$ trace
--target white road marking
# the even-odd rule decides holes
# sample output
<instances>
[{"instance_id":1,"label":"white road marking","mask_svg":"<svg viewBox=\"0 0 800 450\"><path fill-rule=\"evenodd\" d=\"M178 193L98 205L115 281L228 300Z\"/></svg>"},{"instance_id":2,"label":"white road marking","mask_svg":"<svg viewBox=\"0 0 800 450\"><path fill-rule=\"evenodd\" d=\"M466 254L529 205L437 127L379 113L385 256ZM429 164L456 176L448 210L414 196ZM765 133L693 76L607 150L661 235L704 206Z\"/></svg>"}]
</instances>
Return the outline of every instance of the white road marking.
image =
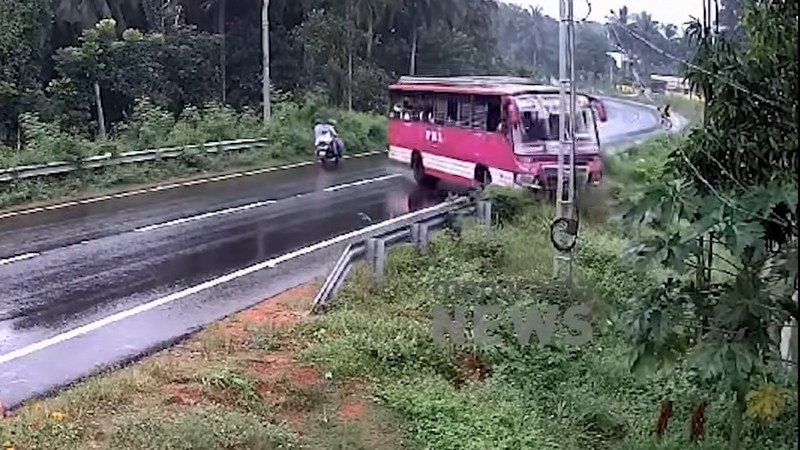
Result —
<instances>
[{"instance_id":1,"label":"white road marking","mask_svg":"<svg viewBox=\"0 0 800 450\"><path fill-rule=\"evenodd\" d=\"M196 185L221 181L246 176L250 176L308 166L316 163L316 161L305 161L281 166L258 169L243 172L239 172L183 182L157 186L150 188L124 192L62 203L0 214L0 219L8 218L37 213L49 210L55 210L78 205L94 203L108 200L124 198L143 194ZM374 151L350 155L346 155L343 159L353 159L371 156L387 152L384 150Z\"/></svg>"},{"instance_id":2,"label":"white road marking","mask_svg":"<svg viewBox=\"0 0 800 450\"><path fill-rule=\"evenodd\" d=\"M322 249L341 243L358 236L405 220L405 215L394 218L343 234L327 240L290 252L278 257L244 268L231 273L141 305L131 309L117 313L66 332L10 352L0 356L0 365L26 356L102 328L106 326L186 297L256 272L269 268L273 268L280 264ZM426 210L435 211L449 207L448 203L443 203Z\"/></svg>"},{"instance_id":3,"label":"white road marking","mask_svg":"<svg viewBox=\"0 0 800 450\"><path fill-rule=\"evenodd\" d=\"M241 212L255 208L271 205L279 200L268 200L251 203L244 205L187 217L166 222L138 228L133 231L138 232L145 232L204 219L217 216ZM392 179L401 176L396 174L384 176L333 186L323 190L327 192L332 192L343 189L365 185L371 183ZM302 197L313 194L313 193L303 193L288 198L295 198Z\"/></svg>"},{"instance_id":4,"label":"white road marking","mask_svg":"<svg viewBox=\"0 0 800 450\"><path fill-rule=\"evenodd\" d=\"M207 212L200 214L137 228L133 232L146 232L196 221L218 216L236 213L274 204L279 200L266 200L220 210ZM338 185L323 189L327 192L333 192L344 189L361 186L372 183L400 177L402 175L396 174L389 175ZM27 253L27 254L11 257L6 259L0 260L0 265L9 264L29 259L40 255L40 253ZM314 192L307 192L294 195L285 199L305 197L314 194ZM88 240L82 240L79 245L88 243Z\"/></svg>"},{"instance_id":5,"label":"white road marking","mask_svg":"<svg viewBox=\"0 0 800 450\"><path fill-rule=\"evenodd\" d=\"M26 253L23 254L4 259L0 259L0 266L13 263L30 259L36 257L40 255L39 253Z\"/></svg>"},{"instance_id":6,"label":"white road marking","mask_svg":"<svg viewBox=\"0 0 800 450\"><path fill-rule=\"evenodd\" d=\"M363 185L386 180L396 178L400 176L399 174L392 174L384 176L370 179L360 180L355 182L347 183L330 187L324 189L325 192L333 192L339 190Z\"/></svg>"},{"instance_id":7,"label":"white road marking","mask_svg":"<svg viewBox=\"0 0 800 450\"><path fill-rule=\"evenodd\" d=\"M216 216L234 213L269 205L276 203L276 200L270 200L266 201L262 201L225 209L187 217L166 222L138 228L133 231L137 232L144 232L181 224L204 219Z\"/></svg>"}]
</instances>

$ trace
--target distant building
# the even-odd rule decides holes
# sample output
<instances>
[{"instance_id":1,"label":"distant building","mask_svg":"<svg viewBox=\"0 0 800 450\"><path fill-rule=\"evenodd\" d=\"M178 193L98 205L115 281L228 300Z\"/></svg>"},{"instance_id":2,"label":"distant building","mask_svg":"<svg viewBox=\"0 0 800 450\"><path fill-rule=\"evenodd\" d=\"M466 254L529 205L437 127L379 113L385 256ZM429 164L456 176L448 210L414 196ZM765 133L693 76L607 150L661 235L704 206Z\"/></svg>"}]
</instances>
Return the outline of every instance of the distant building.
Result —
<instances>
[{"instance_id":1,"label":"distant building","mask_svg":"<svg viewBox=\"0 0 800 450\"><path fill-rule=\"evenodd\" d=\"M606 52L606 54L612 58L615 62L615 64L618 69L622 69L626 63L630 63L631 61L629 57L625 53L616 51Z\"/></svg>"},{"instance_id":2,"label":"distant building","mask_svg":"<svg viewBox=\"0 0 800 450\"><path fill-rule=\"evenodd\" d=\"M668 91L678 93L689 94L690 87L688 83L683 77L670 75L661 75L653 74L650 76L651 80L660 82L665 83L665 89Z\"/></svg>"}]
</instances>

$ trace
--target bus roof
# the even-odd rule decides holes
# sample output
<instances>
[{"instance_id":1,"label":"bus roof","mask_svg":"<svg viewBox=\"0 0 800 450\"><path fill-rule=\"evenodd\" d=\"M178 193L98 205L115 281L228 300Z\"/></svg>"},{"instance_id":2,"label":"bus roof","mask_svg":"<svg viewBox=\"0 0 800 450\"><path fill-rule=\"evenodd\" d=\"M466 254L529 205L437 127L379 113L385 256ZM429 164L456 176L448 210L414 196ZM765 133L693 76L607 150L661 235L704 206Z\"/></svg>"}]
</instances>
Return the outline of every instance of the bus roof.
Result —
<instances>
[{"instance_id":1,"label":"bus roof","mask_svg":"<svg viewBox=\"0 0 800 450\"><path fill-rule=\"evenodd\" d=\"M388 88L393 91L420 92L436 92L471 95L508 95L531 94L556 94L560 92L558 87L539 84L533 80L525 78L494 76L431 77L418 77L402 76L398 82Z\"/></svg>"}]
</instances>

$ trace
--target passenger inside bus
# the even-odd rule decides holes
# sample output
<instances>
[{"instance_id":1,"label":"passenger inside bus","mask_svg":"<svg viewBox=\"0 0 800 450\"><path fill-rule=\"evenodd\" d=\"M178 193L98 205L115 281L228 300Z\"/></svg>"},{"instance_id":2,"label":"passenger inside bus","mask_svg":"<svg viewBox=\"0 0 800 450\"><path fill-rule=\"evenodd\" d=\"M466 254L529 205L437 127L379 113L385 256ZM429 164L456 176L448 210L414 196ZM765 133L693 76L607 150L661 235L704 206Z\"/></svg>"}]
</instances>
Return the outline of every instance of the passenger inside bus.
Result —
<instances>
[{"instance_id":1,"label":"passenger inside bus","mask_svg":"<svg viewBox=\"0 0 800 450\"><path fill-rule=\"evenodd\" d=\"M494 132L502 132L502 112L501 104L499 99L493 99L488 102L487 109L487 115L486 119L487 125L487 131Z\"/></svg>"},{"instance_id":2,"label":"passenger inside bus","mask_svg":"<svg viewBox=\"0 0 800 450\"><path fill-rule=\"evenodd\" d=\"M587 117L587 111L581 110L578 116L579 120L576 122L575 129L575 137L577 141L591 139L591 135L589 131L590 127ZM555 141L560 140L558 135L560 114L549 114L549 131L547 134L546 140ZM570 119L567 115L565 122L565 139L567 134L570 126Z\"/></svg>"}]
</instances>

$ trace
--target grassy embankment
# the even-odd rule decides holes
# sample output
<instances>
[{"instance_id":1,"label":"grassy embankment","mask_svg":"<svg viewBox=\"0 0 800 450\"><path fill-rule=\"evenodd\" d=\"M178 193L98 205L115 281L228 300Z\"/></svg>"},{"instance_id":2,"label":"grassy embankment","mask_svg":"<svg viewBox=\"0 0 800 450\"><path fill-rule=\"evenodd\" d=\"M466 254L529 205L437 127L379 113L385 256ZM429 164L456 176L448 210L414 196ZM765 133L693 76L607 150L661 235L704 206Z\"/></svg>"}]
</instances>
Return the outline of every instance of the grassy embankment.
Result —
<instances>
[{"instance_id":1,"label":"grassy embankment","mask_svg":"<svg viewBox=\"0 0 800 450\"><path fill-rule=\"evenodd\" d=\"M705 388L686 371L638 378L629 373L622 317L632 296L665 273L633 267L619 257L625 242L623 230L602 220L584 222L576 272L577 286L573 291L551 280L551 257L547 229L550 212L504 193L496 204L503 217L514 217L492 232L470 225L460 234L439 235L426 257L410 249L398 249L390 256L387 286L374 288L366 271L357 269L331 312L318 319L302 314L313 296L313 286L304 287L204 331L187 342L116 373L94 378L50 399L30 404L0 423L0 436L17 450L37 448L178 449L378 449L409 448L446 450L511 449L574 449L681 450L687 448L692 409L699 400L707 400L705 434L698 450L726 449L729 401ZM580 348L564 343L565 329L558 330L551 346L518 346L504 327L502 344L492 348L438 347L431 338L430 314L433 303L468 304L479 303L534 306L559 305L562 313L567 306L582 302L592 307L593 342ZM767 424L747 417L744 449L796 449L796 399L791 399L776 422ZM456 282L509 284L517 279L525 282L509 293L444 295L441 288ZM663 401L674 401L674 412L666 437L659 443L652 437ZM634 168L621 162L610 170L619 180L642 175L646 163ZM655 142L629 157L650 161L663 153L663 143Z\"/></svg>"},{"instance_id":2,"label":"grassy embankment","mask_svg":"<svg viewBox=\"0 0 800 450\"><path fill-rule=\"evenodd\" d=\"M0 145L0 168L4 168L57 161L74 161L108 152L116 154L128 151L188 145L235 139L262 138L269 142L267 148L212 154L194 152L178 158L161 161L150 161L100 169L90 169L80 173L17 181L0 185L0 208L83 195L119 188L255 167L273 166L311 158L312 130L314 117L335 118L338 122L337 129L346 140L349 154L385 149L385 119L381 116L331 109L318 97L309 96L299 102L286 100L274 104L272 121L265 127L258 113L252 111L236 112L229 108L213 105L202 108L188 108L178 118L144 100L138 102L131 120L116 127L106 141L95 140L61 130L55 125L41 122L34 116L25 119L23 125L24 145L20 151Z\"/></svg>"}]
</instances>

